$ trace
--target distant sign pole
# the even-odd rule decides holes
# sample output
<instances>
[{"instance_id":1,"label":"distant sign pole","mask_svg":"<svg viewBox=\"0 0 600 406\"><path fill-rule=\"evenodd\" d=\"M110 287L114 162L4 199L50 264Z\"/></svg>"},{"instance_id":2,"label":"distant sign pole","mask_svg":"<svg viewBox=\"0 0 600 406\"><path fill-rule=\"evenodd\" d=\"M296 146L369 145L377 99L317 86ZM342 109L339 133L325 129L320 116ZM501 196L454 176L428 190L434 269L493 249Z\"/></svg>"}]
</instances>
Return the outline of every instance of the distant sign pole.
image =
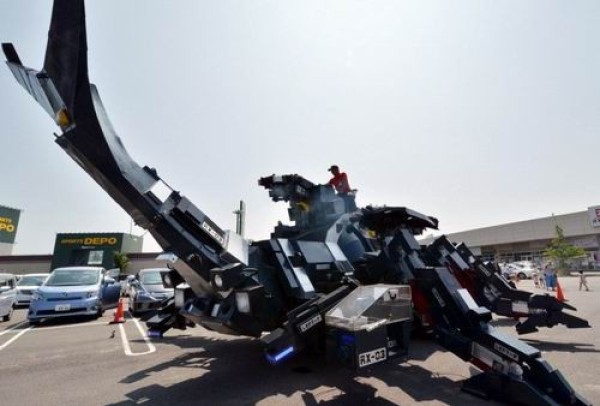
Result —
<instances>
[{"instance_id":1,"label":"distant sign pole","mask_svg":"<svg viewBox=\"0 0 600 406\"><path fill-rule=\"evenodd\" d=\"M245 202L241 199L239 209L233 212L236 216L236 233L243 237L244 236L245 228L245 212L246 214Z\"/></svg>"},{"instance_id":2,"label":"distant sign pole","mask_svg":"<svg viewBox=\"0 0 600 406\"><path fill-rule=\"evenodd\" d=\"M0 243L5 243L14 244L20 215L20 210L4 206L0 206Z\"/></svg>"}]
</instances>

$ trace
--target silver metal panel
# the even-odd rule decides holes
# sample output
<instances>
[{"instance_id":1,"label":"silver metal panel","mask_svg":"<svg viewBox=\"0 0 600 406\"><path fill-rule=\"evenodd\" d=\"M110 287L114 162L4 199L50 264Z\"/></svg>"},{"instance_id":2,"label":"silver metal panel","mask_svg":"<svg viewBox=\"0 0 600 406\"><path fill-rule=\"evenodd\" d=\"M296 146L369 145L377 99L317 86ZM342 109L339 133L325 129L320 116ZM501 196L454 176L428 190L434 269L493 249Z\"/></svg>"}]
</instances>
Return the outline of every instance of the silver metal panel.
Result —
<instances>
[{"instance_id":1,"label":"silver metal panel","mask_svg":"<svg viewBox=\"0 0 600 406\"><path fill-rule=\"evenodd\" d=\"M347 257L343 253L338 244L340 234L344 231L345 227L350 224L349 222L350 214L345 214L340 217L329 229L326 235L325 242L330 252L336 261L348 261Z\"/></svg>"},{"instance_id":2,"label":"silver metal panel","mask_svg":"<svg viewBox=\"0 0 600 406\"><path fill-rule=\"evenodd\" d=\"M54 110L47 94L38 77L39 72L33 69L24 66L9 62L7 64L17 81L43 108L50 116L54 120L58 110ZM59 98L53 102L63 107L64 104L54 88L53 96ZM55 86L46 77L45 82L50 82L50 84L46 83L47 89L50 85L53 87Z\"/></svg>"},{"instance_id":3,"label":"silver metal panel","mask_svg":"<svg viewBox=\"0 0 600 406\"><path fill-rule=\"evenodd\" d=\"M50 78L40 78L38 75L38 80L43 91L50 105L51 110L52 110L56 116L56 113L65 107L65 105L54 84Z\"/></svg>"},{"instance_id":4,"label":"silver metal panel","mask_svg":"<svg viewBox=\"0 0 600 406\"><path fill-rule=\"evenodd\" d=\"M299 287L299 286L294 274L293 274L292 270L284 267L283 272L288 282L289 286L293 289L295 289ZM285 254L281 252L276 252L275 254L279 262L287 264L287 260Z\"/></svg>"},{"instance_id":5,"label":"silver metal panel","mask_svg":"<svg viewBox=\"0 0 600 406\"><path fill-rule=\"evenodd\" d=\"M182 260L172 253L163 253L156 258L157 261L165 263L169 268L174 269L181 275L190 286L192 290L197 296L202 297L206 296L210 294L215 294L211 284L203 278L193 269Z\"/></svg>"},{"instance_id":6,"label":"silver metal panel","mask_svg":"<svg viewBox=\"0 0 600 406\"><path fill-rule=\"evenodd\" d=\"M468 291L465 289L458 289L456 292L457 296L458 294L462 300L467 306L470 309L476 309L479 307Z\"/></svg>"},{"instance_id":7,"label":"silver metal panel","mask_svg":"<svg viewBox=\"0 0 600 406\"><path fill-rule=\"evenodd\" d=\"M335 258L336 261L348 261L347 257L344 254L337 243L327 242L326 245L334 258Z\"/></svg>"},{"instance_id":8,"label":"silver metal panel","mask_svg":"<svg viewBox=\"0 0 600 406\"><path fill-rule=\"evenodd\" d=\"M512 311L516 313L529 314L529 307L527 302L520 301L516 301L512 303Z\"/></svg>"},{"instance_id":9,"label":"silver metal panel","mask_svg":"<svg viewBox=\"0 0 600 406\"><path fill-rule=\"evenodd\" d=\"M130 156L126 150L120 138L115 131L109 119L95 85L91 84L90 87L94 107L98 121L101 127L107 143L124 177L141 192L149 191L155 184L158 181L141 168Z\"/></svg>"},{"instance_id":10,"label":"silver metal panel","mask_svg":"<svg viewBox=\"0 0 600 406\"><path fill-rule=\"evenodd\" d=\"M471 355L488 366L491 367L495 365L501 365L504 367L506 367L504 360L500 356L489 350L485 347L473 341L471 348Z\"/></svg>"},{"instance_id":11,"label":"silver metal panel","mask_svg":"<svg viewBox=\"0 0 600 406\"><path fill-rule=\"evenodd\" d=\"M469 268L469 266L460 256L457 252L453 252L450 256L457 265L458 266L462 269L464 270Z\"/></svg>"},{"instance_id":12,"label":"silver metal panel","mask_svg":"<svg viewBox=\"0 0 600 406\"><path fill-rule=\"evenodd\" d=\"M278 239L279 244L281 247L283 253L286 257L287 262L290 267L294 273L295 276L303 291L307 293L315 293L314 288L307 274L305 269L302 267L294 267L291 263L288 258L294 255L291 245L287 239Z\"/></svg>"},{"instance_id":13,"label":"silver metal panel","mask_svg":"<svg viewBox=\"0 0 600 406\"><path fill-rule=\"evenodd\" d=\"M248 265L249 261L248 259L249 245L248 240L245 239L238 234L230 230L226 230L226 249L230 255L234 256L239 262L245 264L243 265Z\"/></svg>"}]
</instances>

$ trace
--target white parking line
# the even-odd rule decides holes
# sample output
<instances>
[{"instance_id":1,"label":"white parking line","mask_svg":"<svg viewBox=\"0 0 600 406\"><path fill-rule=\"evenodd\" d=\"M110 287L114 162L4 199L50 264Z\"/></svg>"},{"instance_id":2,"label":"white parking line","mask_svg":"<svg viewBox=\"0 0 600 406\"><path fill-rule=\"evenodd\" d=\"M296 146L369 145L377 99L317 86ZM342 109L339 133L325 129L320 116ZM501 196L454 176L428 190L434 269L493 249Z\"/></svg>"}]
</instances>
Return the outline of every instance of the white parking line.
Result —
<instances>
[{"instance_id":1,"label":"white parking line","mask_svg":"<svg viewBox=\"0 0 600 406\"><path fill-rule=\"evenodd\" d=\"M131 319L136 325L145 342L149 349L148 351L137 353L133 353L129 344L129 342L124 329L123 324L119 324L121 340L123 345L125 354L128 356L137 356L146 355L155 352L156 350L155 346L151 343L146 333L143 328L140 324L136 318Z\"/></svg>"},{"instance_id":2,"label":"white parking line","mask_svg":"<svg viewBox=\"0 0 600 406\"><path fill-rule=\"evenodd\" d=\"M1 336L10 332L28 323L29 322L23 321L6 330L2 332L0 332L0 336Z\"/></svg>"},{"instance_id":3,"label":"white parking line","mask_svg":"<svg viewBox=\"0 0 600 406\"><path fill-rule=\"evenodd\" d=\"M4 349L10 345L10 344L28 331L32 329L33 327L31 326L21 331L5 343L4 344L0 346L0 351Z\"/></svg>"},{"instance_id":4,"label":"white parking line","mask_svg":"<svg viewBox=\"0 0 600 406\"><path fill-rule=\"evenodd\" d=\"M124 351L127 356L138 356L150 354L156 351L156 347L151 342L142 326L137 319L131 318L148 347L148 350L144 352L134 353L132 351L123 324L119 324L121 339L123 345ZM94 322L92 323L46 327L35 328L35 332L41 332L49 330L72 328L89 326L106 325L106 322ZM0 346L0 351L4 349L24 334L34 328L34 326L29 326L29 327L21 330L13 337ZM0 336L17 330L19 328L29 323L25 321L26 322L21 322L10 328L0 333Z\"/></svg>"},{"instance_id":5,"label":"white parking line","mask_svg":"<svg viewBox=\"0 0 600 406\"><path fill-rule=\"evenodd\" d=\"M73 325L69 325L49 327L37 328L36 327L34 331L40 332L48 330L60 329L77 327L94 325L107 324L104 322L96 322L94 323L81 324ZM30 326L27 328L22 330L4 344L0 345L0 351L4 349L24 334L30 330L34 329L34 326ZM17 324L9 329L4 331L0 333L0 337L1 336L10 332L14 332L20 327L29 323L25 321Z\"/></svg>"}]
</instances>

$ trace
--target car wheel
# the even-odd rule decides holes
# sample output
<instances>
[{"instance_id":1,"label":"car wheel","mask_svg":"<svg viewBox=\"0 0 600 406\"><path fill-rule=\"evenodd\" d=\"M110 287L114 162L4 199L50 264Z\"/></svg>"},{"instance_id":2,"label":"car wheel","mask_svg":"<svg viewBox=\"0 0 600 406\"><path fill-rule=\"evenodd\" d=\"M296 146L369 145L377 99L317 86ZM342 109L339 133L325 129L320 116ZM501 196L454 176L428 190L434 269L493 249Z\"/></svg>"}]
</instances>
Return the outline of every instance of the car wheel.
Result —
<instances>
[{"instance_id":1,"label":"car wheel","mask_svg":"<svg viewBox=\"0 0 600 406\"><path fill-rule=\"evenodd\" d=\"M522 272L517 275L519 280L523 280L528 278L527 277L525 273Z\"/></svg>"},{"instance_id":2,"label":"car wheel","mask_svg":"<svg viewBox=\"0 0 600 406\"><path fill-rule=\"evenodd\" d=\"M10 320L12 316L13 310L13 308L11 307L6 315L3 316L3 321L6 322Z\"/></svg>"},{"instance_id":3,"label":"car wheel","mask_svg":"<svg viewBox=\"0 0 600 406\"><path fill-rule=\"evenodd\" d=\"M135 305L130 305L130 309L129 310L132 316L134 317L138 317L140 313L139 312L136 308Z\"/></svg>"}]
</instances>

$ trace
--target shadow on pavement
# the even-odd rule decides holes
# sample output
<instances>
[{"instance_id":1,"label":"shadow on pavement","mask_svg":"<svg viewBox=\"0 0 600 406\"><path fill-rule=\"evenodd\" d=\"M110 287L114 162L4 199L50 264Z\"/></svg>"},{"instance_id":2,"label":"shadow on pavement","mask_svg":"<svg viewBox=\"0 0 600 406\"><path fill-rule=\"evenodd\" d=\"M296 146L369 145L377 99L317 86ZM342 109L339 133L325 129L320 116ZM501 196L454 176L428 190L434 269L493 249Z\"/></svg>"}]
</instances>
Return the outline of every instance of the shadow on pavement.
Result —
<instances>
[{"instance_id":1,"label":"shadow on pavement","mask_svg":"<svg viewBox=\"0 0 600 406\"><path fill-rule=\"evenodd\" d=\"M70 324L83 324L87 323L91 321L102 321L96 317L90 316L62 316L53 318L45 319L41 322L39 322L34 326L37 328L41 328L54 326L58 326Z\"/></svg>"},{"instance_id":2,"label":"shadow on pavement","mask_svg":"<svg viewBox=\"0 0 600 406\"><path fill-rule=\"evenodd\" d=\"M351 371L325 362L316 356L299 356L281 365L272 366L267 363L262 354L262 346L258 340L244 338L231 340L211 337L182 336L175 338L164 338L159 342L179 346L185 353L173 359L134 373L121 379L119 383L137 385L150 376L154 376L154 383L163 373L171 379L179 368L197 369L197 377L165 386L155 383L134 390L126 394L129 399L111 405L120 406L139 404L160 405L213 405L252 405L263 401L267 404L303 403L307 405L326 405L330 406L354 404L387 405L398 404L397 397L402 397L408 403L424 401L437 401L451 405L480 405L482 400L460 392L460 383L443 376L435 376L423 367L409 363L392 363L375 368L366 374L356 375ZM411 351L411 360L425 359L440 348L433 343L417 342ZM393 400L386 399L390 392L395 395ZM399 388L403 393L398 393L395 388Z\"/></svg>"},{"instance_id":3,"label":"shadow on pavement","mask_svg":"<svg viewBox=\"0 0 600 406\"><path fill-rule=\"evenodd\" d=\"M539 350L549 352L549 351L566 352L581 352L596 353L600 352L600 350L595 348L594 344L586 343L565 343L549 342L522 338L522 341L526 342L529 345L533 346Z\"/></svg>"}]
</instances>

